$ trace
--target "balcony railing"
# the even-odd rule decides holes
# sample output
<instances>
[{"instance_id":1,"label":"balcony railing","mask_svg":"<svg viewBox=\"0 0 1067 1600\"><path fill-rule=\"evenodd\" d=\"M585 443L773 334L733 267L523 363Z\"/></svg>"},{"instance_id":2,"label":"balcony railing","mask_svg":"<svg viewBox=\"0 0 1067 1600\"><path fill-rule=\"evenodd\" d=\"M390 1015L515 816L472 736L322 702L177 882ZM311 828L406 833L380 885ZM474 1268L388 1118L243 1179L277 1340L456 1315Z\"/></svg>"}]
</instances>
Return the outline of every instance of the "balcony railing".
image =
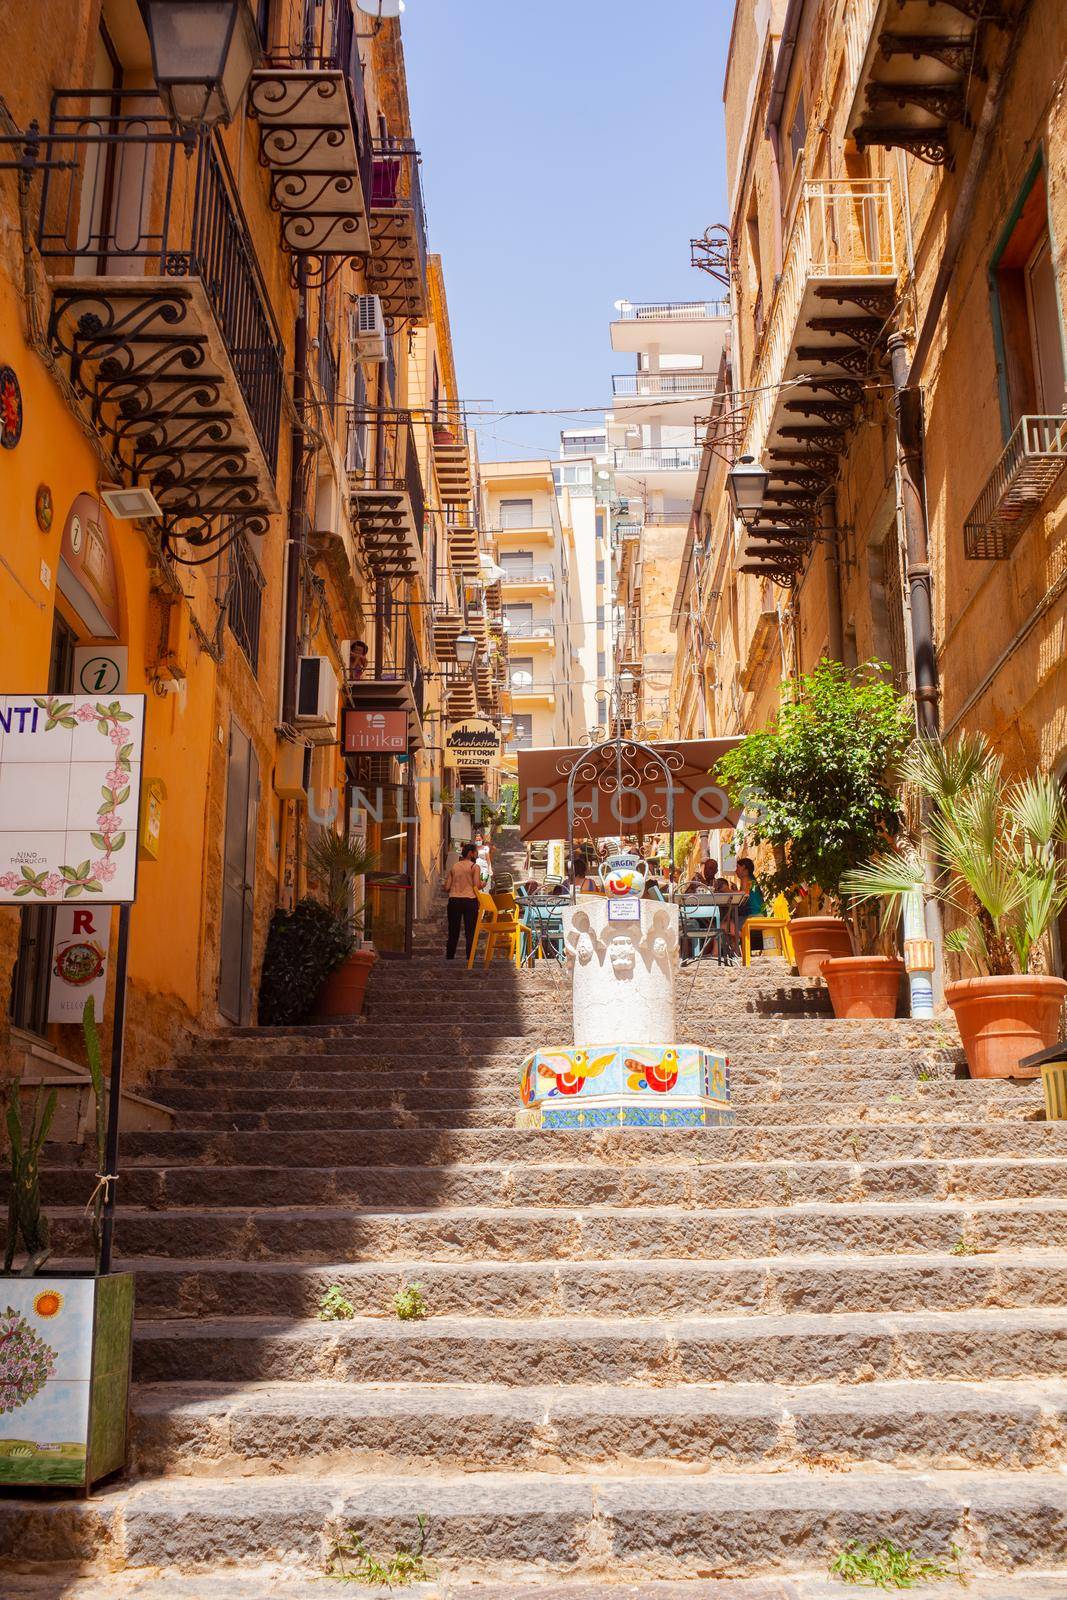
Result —
<instances>
[{"instance_id":1,"label":"balcony railing","mask_svg":"<svg viewBox=\"0 0 1067 1600\"><path fill-rule=\"evenodd\" d=\"M747 423L742 453L761 456L795 334L808 280L895 276L896 262L890 179L872 179L859 181L835 180L805 182L785 254L784 266L770 310L766 334L751 386L756 393Z\"/></svg>"},{"instance_id":2,"label":"balcony railing","mask_svg":"<svg viewBox=\"0 0 1067 1600\"><path fill-rule=\"evenodd\" d=\"M698 470L701 458L701 451L695 448L679 447L650 447L635 450L619 449L614 450L614 466L617 471L633 473L668 471L693 472Z\"/></svg>"},{"instance_id":3,"label":"balcony railing","mask_svg":"<svg viewBox=\"0 0 1067 1600\"><path fill-rule=\"evenodd\" d=\"M350 492L367 560L377 576L412 576L421 563L426 512L424 487L410 415L407 411L351 411L348 415L348 429L363 441L364 472L350 471ZM360 459L350 442L348 462Z\"/></svg>"},{"instance_id":4,"label":"balcony railing","mask_svg":"<svg viewBox=\"0 0 1067 1600\"><path fill-rule=\"evenodd\" d=\"M550 621L540 622L512 621L507 629L507 637L510 643L525 640L553 640L555 636L555 624Z\"/></svg>"},{"instance_id":5,"label":"balcony railing","mask_svg":"<svg viewBox=\"0 0 1067 1600\"><path fill-rule=\"evenodd\" d=\"M94 422L135 477L147 478L170 520L237 514L258 515L274 494L283 383L283 346L225 154L204 134L195 141L191 156L151 94L60 90L54 94L50 127L55 155L70 164L44 172L37 242L53 280L49 341L70 363L71 382L92 399Z\"/></svg>"},{"instance_id":6,"label":"balcony railing","mask_svg":"<svg viewBox=\"0 0 1067 1600\"><path fill-rule=\"evenodd\" d=\"M635 541L640 539L644 524L636 521L627 521L625 522L616 522L613 530L617 538L621 541Z\"/></svg>"},{"instance_id":7,"label":"balcony railing","mask_svg":"<svg viewBox=\"0 0 1067 1600\"><path fill-rule=\"evenodd\" d=\"M846 106L851 103L855 95L870 39L873 24L879 5L879 0L849 0L843 20L845 45L845 76L843 101Z\"/></svg>"},{"instance_id":8,"label":"balcony railing","mask_svg":"<svg viewBox=\"0 0 1067 1600\"><path fill-rule=\"evenodd\" d=\"M1067 418L1062 415L1028 415L1021 418L964 525L965 553L968 559L1004 559L1010 555L1029 521L1067 465Z\"/></svg>"},{"instance_id":9,"label":"balcony railing","mask_svg":"<svg viewBox=\"0 0 1067 1600\"><path fill-rule=\"evenodd\" d=\"M712 301L643 303L623 302L618 309L618 321L668 320L678 322L697 322L730 318L730 304L728 300Z\"/></svg>"},{"instance_id":10,"label":"balcony railing","mask_svg":"<svg viewBox=\"0 0 1067 1600\"><path fill-rule=\"evenodd\" d=\"M694 371L690 372L643 372L613 375L612 380L613 394L618 398L641 397L712 397L715 384L715 374Z\"/></svg>"},{"instance_id":11,"label":"balcony railing","mask_svg":"<svg viewBox=\"0 0 1067 1600\"><path fill-rule=\"evenodd\" d=\"M265 582L257 562L253 558L243 537L238 537L229 545L230 579L227 600L227 618L230 629L245 655L254 674L258 671L262 602L262 595Z\"/></svg>"},{"instance_id":12,"label":"balcony railing","mask_svg":"<svg viewBox=\"0 0 1067 1600\"><path fill-rule=\"evenodd\" d=\"M500 581L504 587L514 585L554 583L555 574L552 565L507 566L503 567L504 575Z\"/></svg>"},{"instance_id":13,"label":"balcony railing","mask_svg":"<svg viewBox=\"0 0 1067 1600\"><path fill-rule=\"evenodd\" d=\"M368 287L381 296L388 318L421 317L425 309L428 243L418 150L410 139L383 139L374 141L371 217L372 253L367 265Z\"/></svg>"}]
</instances>

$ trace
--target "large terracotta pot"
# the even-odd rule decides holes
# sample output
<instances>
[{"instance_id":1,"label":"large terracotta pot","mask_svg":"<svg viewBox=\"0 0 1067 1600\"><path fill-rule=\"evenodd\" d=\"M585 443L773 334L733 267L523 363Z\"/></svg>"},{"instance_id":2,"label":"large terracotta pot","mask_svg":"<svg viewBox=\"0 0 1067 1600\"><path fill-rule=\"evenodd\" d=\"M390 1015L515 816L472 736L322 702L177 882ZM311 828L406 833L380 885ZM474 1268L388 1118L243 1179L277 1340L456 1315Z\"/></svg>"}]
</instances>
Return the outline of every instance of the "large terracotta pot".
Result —
<instances>
[{"instance_id":1,"label":"large terracotta pot","mask_svg":"<svg viewBox=\"0 0 1067 1600\"><path fill-rule=\"evenodd\" d=\"M821 970L827 986L836 1018L891 1018L896 1015L900 978L905 969L903 960L883 956L830 958L823 962Z\"/></svg>"},{"instance_id":2,"label":"large terracotta pot","mask_svg":"<svg viewBox=\"0 0 1067 1600\"><path fill-rule=\"evenodd\" d=\"M792 919L789 928L799 975L807 977L820 977L823 962L832 958L853 956L853 948L849 927L842 918L834 916L812 916Z\"/></svg>"},{"instance_id":3,"label":"large terracotta pot","mask_svg":"<svg viewBox=\"0 0 1067 1600\"><path fill-rule=\"evenodd\" d=\"M1020 1059L1050 1047L1057 1040L1060 1009L1067 995L1067 980L1040 975L977 976L945 985L945 998L955 1014L972 1078L1037 1077L1039 1068L1019 1069Z\"/></svg>"},{"instance_id":4,"label":"large terracotta pot","mask_svg":"<svg viewBox=\"0 0 1067 1600\"><path fill-rule=\"evenodd\" d=\"M366 987L370 972L377 959L374 949L362 949L352 952L326 979L319 993L316 1011L318 1019L325 1020L360 1015L363 1010Z\"/></svg>"}]
</instances>

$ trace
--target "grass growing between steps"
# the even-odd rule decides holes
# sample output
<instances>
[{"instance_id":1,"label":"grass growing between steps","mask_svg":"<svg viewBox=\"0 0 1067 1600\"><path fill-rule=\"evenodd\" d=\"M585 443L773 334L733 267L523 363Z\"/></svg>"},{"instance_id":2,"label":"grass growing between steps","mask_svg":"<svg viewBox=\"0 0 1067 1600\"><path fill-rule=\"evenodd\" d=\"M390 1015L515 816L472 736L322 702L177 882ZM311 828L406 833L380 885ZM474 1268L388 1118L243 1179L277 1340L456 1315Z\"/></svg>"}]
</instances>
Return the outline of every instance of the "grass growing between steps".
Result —
<instances>
[{"instance_id":1,"label":"grass growing between steps","mask_svg":"<svg viewBox=\"0 0 1067 1600\"><path fill-rule=\"evenodd\" d=\"M968 1582L961 1565L961 1552L955 1544L950 1545L949 1561L917 1557L909 1550L902 1550L888 1538L866 1546L851 1540L836 1556L830 1566L830 1573L844 1582L863 1587L886 1591L914 1589L919 1583L927 1583L955 1577L962 1587Z\"/></svg>"},{"instance_id":2,"label":"grass growing between steps","mask_svg":"<svg viewBox=\"0 0 1067 1600\"><path fill-rule=\"evenodd\" d=\"M345 1296L341 1288L336 1284L330 1286L323 1295L319 1303L317 1314L319 1320L349 1320L356 1316L355 1308Z\"/></svg>"},{"instance_id":3,"label":"grass growing between steps","mask_svg":"<svg viewBox=\"0 0 1067 1600\"><path fill-rule=\"evenodd\" d=\"M422 1320L427 1317L429 1308L424 1296L422 1283L416 1281L402 1287L393 1298L393 1308L398 1320Z\"/></svg>"},{"instance_id":4,"label":"grass growing between steps","mask_svg":"<svg viewBox=\"0 0 1067 1600\"><path fill-rule=\"evenodd\" d=\"M426 1518L420 1513L417 1518L419 1532L415 1550L400 1547L390 1556L380 1559L368 1550L361 1535L351 1528L333 1542L327 1576L337 1581L357 1583L367 1586L404 1587L414 1583L429 1581L433 1575L423 1557L426 1534Z\"/></svg>"}]
</instances>

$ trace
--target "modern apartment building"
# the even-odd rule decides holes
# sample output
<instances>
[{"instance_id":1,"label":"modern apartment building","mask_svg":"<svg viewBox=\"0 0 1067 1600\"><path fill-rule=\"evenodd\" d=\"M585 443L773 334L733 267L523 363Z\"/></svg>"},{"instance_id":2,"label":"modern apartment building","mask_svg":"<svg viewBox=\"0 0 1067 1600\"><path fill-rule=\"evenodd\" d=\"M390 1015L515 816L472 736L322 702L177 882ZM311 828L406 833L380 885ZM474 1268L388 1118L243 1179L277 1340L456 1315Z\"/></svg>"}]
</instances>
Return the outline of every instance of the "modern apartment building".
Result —
<instances>
[{"instance_id":1,"label":"modern apartment building","mask_svg":"<svg viewBox=\"0 0 1067 1600\"><path fill-rule=\"evenodd\" d=\"M311 888L305 846L315 830L364 827L378 871L367 881L369 935L382 955L403 954L425 903L445 826L427 794L445 779L436 731L469 707L499 717L503 628L472 675L448 657L448 629L438 627L469 580L491 611L439 261L429 251L398 23L332 0L239 7L225 78L190 112L189 86L169 84L162 11L129 0L47 0L11 10L0 74L0 204L7 232L0 252L5 447L0 451L5 627L0 641L0 689L54 697L109 691L146 694L144 772L152 786L152 834L114 836L90 855L104 882L119 838L140 860L131 917L127 1079L134 1084L167 1055L181 1030L255 1019L261 957L272 916ZM26 1052L78 1056L78 1030L49 1018L50 970L57 911L32 893L0 908L0 985L6 999L2 1071L18 1072ZM385 796L384 814L365 815L353 797L365 788Z\"/></svg>"},{"instance_id":2,"label":"modern apartment building","mask_svg":"<svg viewBox=\"0 0 1067 1600\"><path fill-rule=\"evenodd\" d=\"M508 685L512 730L508 749L571 744L581 729L584 717L580 660L572 628L573 539L561 518L551 460L537 460L483 463L481 468L482 522L492 541L494 560L503 573L499 581L508 658Z\"/></svg>"},{"instance_id":3,"label":"modern apartment building","mask_svg":"<svg viewBox=\"0 0 1067 1600\"><path fill-rule=\"evenodd\" d=\"M609 694L614 673L611 629L610 522L614 480L605 427L588 426L560 432L560 460L553 467L563 525L571 530L573 549L571 573L572 635L581 694L578 736L593 737L606 726Z\"/></svg>"},{"instance_id":4,"label":"modern apartment building","mask_svg":"<svg viewBox=\"0 0 1067 1600\"><path fill-rule=\"evenodd\" d=\"M613 549L615 571L613 617L615 672L633 674L635 688L630 707L632 724L649 732L659 731L667 719L674 660L671 611L700 459L695 420L708 410L728 331L729 304L717 301L634 303L620 300L611 329L612 350L636 357L635 370L613 376L613 409L605 419L615 490Z\"/></svg>"}]
</instances>

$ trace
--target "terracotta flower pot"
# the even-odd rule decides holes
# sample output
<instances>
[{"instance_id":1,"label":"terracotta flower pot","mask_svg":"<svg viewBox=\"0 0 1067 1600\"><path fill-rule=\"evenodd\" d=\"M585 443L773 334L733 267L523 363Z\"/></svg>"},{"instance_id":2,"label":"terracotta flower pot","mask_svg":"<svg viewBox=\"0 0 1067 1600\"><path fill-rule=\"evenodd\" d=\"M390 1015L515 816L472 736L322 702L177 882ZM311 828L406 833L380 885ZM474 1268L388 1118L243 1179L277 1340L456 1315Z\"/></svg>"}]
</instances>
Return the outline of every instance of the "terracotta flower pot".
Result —
<instances>
[{"instance_id":1,"label":"terracotta flower pot","mask_svg":"<svg viewBox=\"0 0 1067 1600\"><path fill-rule=\"evenodd\" d=\"M897 958L881 956L849 956L829 959L823 962L821 970L829 991L835 1018L892 1018L896 1015L900 977L905 969L904 962Z\"/></svg>"},{"instance_id":2,"label":"terracotta flower pot","mask_svg":"<svg viewBox=\"0 0 1067 1600\"><path fill-rule=\"evenodd\" d=\"M1039 975L1006 975L969 978L945 985L945 997L956 1017L972 1078L1037 1077L1039 1068L1019 1069L1020 1059L1050 1047L1057 1040L1060 1009L1067 995L1067 980Z\"/></svg>"},{"instance_id":3,"label":"terracotta flower pot","mask_svg":"<svg viewBox=\"0 0 1067 1600\"><path fill-rule=\"evenodd\" d=\"M362 1015L367 983L372 968L377 959L376 952L370 948L353 951L326 979L319 993L316 1011L317 1017L322 1020Z\"/></svg>"},{"instance_id":4,"label":"terracotta flower pot","mask_svg":"<svg viewBox=\"0 0 1067 1600\"><path fill-rule=\"evenodd\" d=\"M789 926L798 973L805 977L820 977L823 962L832 958L850 957L854 954L849 927L842 918L834 916L811 916L792 919Z\"/></svg>"}]
</instances>

